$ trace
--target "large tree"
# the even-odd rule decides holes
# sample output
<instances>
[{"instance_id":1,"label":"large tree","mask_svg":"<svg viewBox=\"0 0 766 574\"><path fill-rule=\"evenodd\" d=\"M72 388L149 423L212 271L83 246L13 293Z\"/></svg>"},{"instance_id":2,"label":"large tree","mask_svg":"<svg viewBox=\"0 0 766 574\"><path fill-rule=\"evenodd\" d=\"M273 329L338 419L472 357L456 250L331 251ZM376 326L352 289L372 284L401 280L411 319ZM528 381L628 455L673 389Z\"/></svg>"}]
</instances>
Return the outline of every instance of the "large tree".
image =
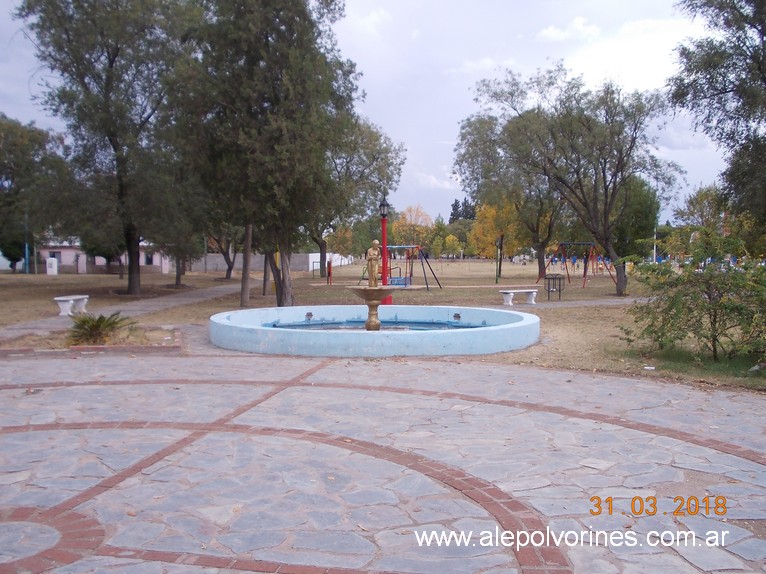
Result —
<instances>
[{"instance_id":1,"label":"large tree","mask_svg":"<svg viewBox=\"0 0 766 574\"><path fill-rule=\"evenodd\" d=\"M186 3L173 0L146 0L139 2L86 0L67 2L56 0L23 0L15 15L25 20L37 49L36 56L54 75L46 83L45 106L66 121L81 170L90 177L99 179L112 202L120 222L128 257L128 294L140 294L139 246L142 238L143 215L147 206L141 180L150 181L151 159L144 151L153 138L156 117L166 98L166 78L175 65L182 50L181 36L188 23L184 18Z\"/></svg>"},{"instance_id":2,"label":"large tree","mask_svg":"<svg viewBox=\"0 0 766 574\"><path fill-rule=\"evenodd\" d=\"M337 142L331 146L328 155L331 188L326 193L327 200L313 213L312 221L308 228L311 238L320 249L320 275L325 278L327 247L326 234L337 229L339 225L350 224L366 215L378 212L379 202L397 186L405 159L403 145L395 144L377 127L364 119L350 116L345 120L348 124L339 130Z\"/></svg>"},{"instance_id":3,"label":"large tree","mask_svg":"<svg viewBox=\"0 0 766 574\"><path fill-rule=\"evenodd\" d=\"M729 157L728 165L723 174L723 186L721 197L729 213L741 221L748 220L750 224L747 229L743 229L742 237L751 255L763 257L766 252L766 164L763 160L766 155L766 138L758 137L743 143Z\"/></svg>"},{"instance_id":4,"label":"large tree","mask_svg":"<svg viewBox=\"0 0 766 574\"><path fill-rule=\"evenodd\" d=\"M766 228L766 170L763 159L766 148L766 7L762 0L681 0L677 5L691 17L703 19L710 32L710 36L687 41L677 48L678 72L667 81L671 100L677 107L690 111L697 127L729 152L728 166L723 175L722 198L727 202L726 211L752 221L751 230L742 236L753 254L761 254L766 248L766 234L758 231Z\"/></svg>"},{"instance_id":5,"label":"large tree","mask_svg":"<svg viewBox=\"0 0 766 574\"><path fill-rule=\"evenodd\" d=\"M331 144L336 140L338 118L350 112L355 93L354 66L340 59L333 45L329 24L340 15L341 3L334 0L266 0L244 3L233 0L210 0L205 3L206 22L193 33L198 52L181 73L189 93L179 100L180 108L192 115L200 128L193 137L198 149L196 166L207 186L214 191L219 201L231 203L246 226L241 304L247 306L249 297L248 271L250 240L255 237L256 246L266 253L274 274L278 306L293 305L290 256L303 230L311 223L311 216L332 199L327 157Z\"/></svg>"},{"instance_id":6,"label":"large tree","mask_svg":"<svg viewBox=\"0 0 766 574\"><path fill-rule=\"evenodd\" d=\"M525 81L511 71L501 80L484 81L480 85L480 93L502 118L514 119L514 137L508 147L513 163L546 178L575 213L584 226L616 266L616 292L620 297L626 293L627 275L624 263L618 261L622 254L617 251L617 231L631 200L634 179L639 176L654 183L659 195L672 186L679 168L672 163L664 162L654 154L653 125L664 110L664 101L659 93L625 93L613 83L606 82L596 89L588 89L580 78L569 78L565 69L560 65L550 70L541 72Z\"/></svg>"},{"instance_id":7,"label":"large tree","mask_svg":"<svg viewBox=\"0 0 766 574\"><path fill-rule=\"evenodd\" d=\"M63 203L58 201L63 191L72 186L71 174L64 156L65 150L62 137L36 127L32 124L25 125L0 113L0 249L11 263L12 269L24 257L25 247L33 244L35 238L59 222L59 213L55 206L62 207Z\"/></svg>"},{"instance_id":8,"label":"large tree","mask_svg":"<svg viewBox=\"0 0 766 574\"><path fill-rule=\"evenodd\" d=\"M522 245L530 245L536 252L539 276L545 273L545 255L548 245L553 241L562 221L566 204L561 201L555 185L532 164L516 161L517 154L512 151L512 147L520 148L526 136L522 131L531 127L519 118L513 117L503 119L488 112L471 116L462 122L458 144L456 148L455 170L467 192L479 202L499 206L507 203L513 206L519 224L514 227L515 237ZM531 149L524 153L532 153Z\"/></svg>"},{"instance_id":9,"label":"large tree","mask_svg":"<svg viewBox=\"0 0 766 574\"><path fill-rule=\"evenodd\" d=\"M692 17L703 19L713 34L707 37L689 40L677 48L679 71L668 82L671 99L674 104L691 112L698 127L718 143L731 151L743 142L765 135L766 119L766 8L762 0L681 0L676 5Z\"/></svg>"}]
</instances>

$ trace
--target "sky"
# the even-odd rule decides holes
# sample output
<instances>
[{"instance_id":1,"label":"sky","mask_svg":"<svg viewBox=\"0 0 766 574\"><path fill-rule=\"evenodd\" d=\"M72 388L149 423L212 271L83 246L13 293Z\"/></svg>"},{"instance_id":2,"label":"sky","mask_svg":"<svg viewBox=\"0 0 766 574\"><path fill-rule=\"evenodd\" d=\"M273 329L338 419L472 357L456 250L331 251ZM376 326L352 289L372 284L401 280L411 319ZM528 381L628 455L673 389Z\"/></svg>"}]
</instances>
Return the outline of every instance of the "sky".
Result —
<instances>
[{"instance_id":1,"label":"sky","mask_svg":"<svg viewBox=\"0 0 766 574\"><path fill-rule=\"evenodd\" d=\"M675 9L670 0L346 0L346 17L334 26L342 56L355 62L362 75L359 85L366 95L357 110L395 142L406 147L406 160L399 185L388 198L396 210L418 205L433 218L449 218L452 201L467 197L452 173L460 122L480 109L474 101L475 87L480 80L500 78L508 68L526 78L561 61L573 75L580 75L593 88L608 79L628 90L660 90L677 69L673 49L688 38L705 34L704 28ZM0 112L25 123L32 121L39 127L63 130L63 123L40 107L42 70L34 57L33 45L23 35L21 22L11 19L14 1L0 0ZM687 173L677 189L680 199L701 185L713 184L725 165L721 153L703 134L694 132L687 117L675 117L659 133L657 156L677 162ZM662 221L670 217L670 206L663 209Z\"/></svg>"}]
</instances>

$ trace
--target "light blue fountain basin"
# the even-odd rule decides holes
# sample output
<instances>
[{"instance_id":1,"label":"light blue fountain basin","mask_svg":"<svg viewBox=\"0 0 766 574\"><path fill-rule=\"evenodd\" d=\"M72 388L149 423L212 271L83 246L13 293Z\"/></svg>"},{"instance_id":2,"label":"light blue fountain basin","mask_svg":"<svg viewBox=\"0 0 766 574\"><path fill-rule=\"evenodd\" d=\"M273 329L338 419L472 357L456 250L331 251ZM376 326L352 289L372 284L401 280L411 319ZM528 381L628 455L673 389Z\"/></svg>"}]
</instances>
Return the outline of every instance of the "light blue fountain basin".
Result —
<instances>
[{"instance_id":1,"label":"light blue fountain basin","mask_svg":"<svg viewBox=\"0 0 766 574\"><path fill-rule=\"evenodd\" d=\"M254 353L299 356L364 357L471 355L490 354L526 348L539 340L540 324L537 316L521 312L468 307L381 305L378 311L382 326L381 331L365 331L363 325L369 311L365 305L342 305L338 306L305 306L253 309L223 312L212 316L209 322L210 341L215 345L227 349Z\"/></svg>"}]
</instances>

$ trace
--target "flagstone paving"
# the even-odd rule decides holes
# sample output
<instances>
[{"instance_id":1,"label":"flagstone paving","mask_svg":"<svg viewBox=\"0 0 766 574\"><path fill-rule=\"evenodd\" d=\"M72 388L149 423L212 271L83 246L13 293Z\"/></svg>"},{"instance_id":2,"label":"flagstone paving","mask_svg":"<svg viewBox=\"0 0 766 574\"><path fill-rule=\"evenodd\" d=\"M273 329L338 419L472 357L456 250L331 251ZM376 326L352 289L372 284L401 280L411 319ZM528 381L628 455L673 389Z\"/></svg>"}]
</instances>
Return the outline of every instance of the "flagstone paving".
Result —
<instances>
[{"instance_id":1,"label":"flagstone paving","mask_svg":"<svg viewBox=\"0 0 766 574\"><path fill-rule=\"evenodd\" d=\"M186 353L138 354L66 353L0 357L0 573L235 573L348 574L366 572L443 573L575 573L590 574L766 572L766 394L496 364L489 358L411 359L376 360L268 357L223 351L208 345L201 328L185 327ZM452 544L422 543L423 536L450 536Z\"/></svg>"}]
</instances>

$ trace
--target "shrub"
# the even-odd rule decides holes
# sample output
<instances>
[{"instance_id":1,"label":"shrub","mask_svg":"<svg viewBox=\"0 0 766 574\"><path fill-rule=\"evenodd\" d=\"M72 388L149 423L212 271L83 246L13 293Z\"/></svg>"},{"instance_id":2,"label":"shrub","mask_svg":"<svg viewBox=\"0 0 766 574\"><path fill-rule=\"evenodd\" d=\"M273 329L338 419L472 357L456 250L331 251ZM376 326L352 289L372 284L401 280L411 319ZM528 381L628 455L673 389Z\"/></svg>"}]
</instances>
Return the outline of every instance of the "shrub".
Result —
<instances>
[{"instance_id":1,"label":"shrub","mask_svg":"<svg viewBox=\"0 0 766 574\"><path fill-rule=\"evenodd\" d=\"M120 312L115 312L108 316L100 315L96 316L91 314L81 314L73 316L74 325L69 329L69 343L72 345L95 344L104 344L121 329L135 324L135 321L128 318L120 316Z\"/></svg>"},{"instance_id":2,"label":"shrub","mask_svg":"<svg viewBox=\"0 0 766 574\"><path fill-rule=\"evenodd\" d=\"M766 347L766 268L749 263L738 267L723 264L724 257L702 257L697 254L678 270L668 264L644 264L637 267L637 279L649 292L648 301L635 303L628 312L635 318L637 329L623 328L628 338L649 341L654 348L665 349L689 338L696 341L698 352L717 361L723 356L730 358L739 355L764 355ZM710 253L709 240L705 252Z\"/></svg>"}]
</instances>

